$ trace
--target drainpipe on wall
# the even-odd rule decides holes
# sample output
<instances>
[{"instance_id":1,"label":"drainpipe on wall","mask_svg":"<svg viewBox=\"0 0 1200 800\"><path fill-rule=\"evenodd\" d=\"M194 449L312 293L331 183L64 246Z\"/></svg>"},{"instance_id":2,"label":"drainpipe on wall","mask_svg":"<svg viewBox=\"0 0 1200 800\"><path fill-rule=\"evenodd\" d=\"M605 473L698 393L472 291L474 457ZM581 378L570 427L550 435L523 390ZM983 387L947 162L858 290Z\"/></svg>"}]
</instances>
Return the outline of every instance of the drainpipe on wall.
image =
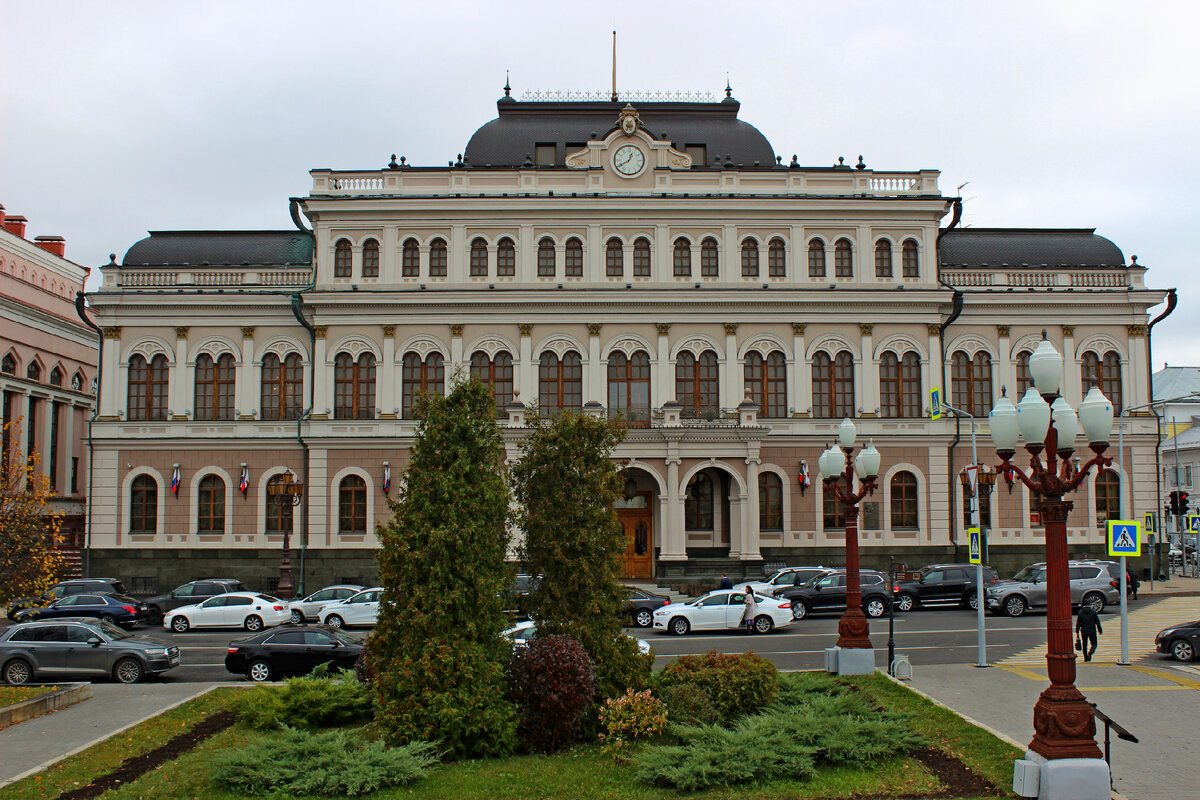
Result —
<instances>
[{"instance_id":1,"label":"drainpipe on wall","mask_svg":"<svg viewBox=\"0 0 1200 800\"><path fill-rule=\"evenodd\" d=\"M1175 287L1168 290L1166 301L1168 307L1147 325L1147 365L1150 402L1155 400L1153 383L1154 363L1152 353L1152 333L1154 325L1167 317L1174 311L1177 304L1177 293ZM1162 423L1152 405L1149 409L1155 413L1157 423L1156 427L1157 441L1155 451L1156 498L1155 515L1159 517L1162 506L1162 488L1161 484L1162 472L1160 458L1160 453L1162 441ZM1158 527L1156 551L1161 544L1166 526L1165 515L1161 515ZM1155 570L1155 562L1161 564L1159 553L1155 552L1152 557L1151 570ZM1170 570L1165 571L1169 577Z\"/></svg>"},{"instance_id":2,"label":"drainpipe on wall","mask_svg":"<svg viewBox=\"0 0 1200 800\"><path fill-rule=\"evenodd\" d=\"M955 561L959 560L959 542L956 533L957 523L957 492L954 456L955 450L961 440L961 420L959 415L955 414L955 432L954 437L948 448L949 502L950 518L948 522L948 532L950 541L955 549ZM941 275L940 249L937 263L939 283L954 292L952 299L952 309L949 317L939 327L940 367L941 386L944 393L949 385L946 380L946 357L945 330L962 315L964 304L964 292L946 282ZM962 198L955 198L952 207L953 216L949 225L939 231L936 242L939 246L944 234L957 227L962 217Z\"/></svg>"},{"instance_id":3,"label":"drainpipe on wall","mask_svg":"<svg viewBox=\"0 0 1200 800\"><path fill-rule=\"evenodd\" d=\"M96 332L99 338L98 347L98 358L96 382L97 389L92 411L87 424L88 470L84 554L84 577L90 577L90 562L93 522L92 500L93 496L93 475L94 453L92 432L93 422L98 416L102 375L104 340L103 331L88 318L85 309L85 297L83 291L78 291L75 298L75 307L77 314L84 324Z\"/></svg>"},{"instance_id":4,"label":"drainpipe on wall","mask_svg":"<svg viewBox=\"0 0 1200 800\"><path fill-rule=\"evenodd\" d=\"M310 342L310 388L308 407L297 420L296 439L303 452L302 467L302 479L306 488L301 509L301 533L299 591L304 597L305 587L306 553L309 540L309 512L311 500L310 469L310 453L309 446L303 437L302 426L303 422L309 419L313 408L316 376L315 347L316 338L315 327L305 319L302 312L303 302L302 293L315 287L316 277L315 257L312 266L312 277L309 285L291 294L290 306L293 314L301 326L309 332ZM301 232L313 233L304 226L300 217L299 204L296 199L291 199L289 210L293 223Z\"/></svg>"}]
</instances>

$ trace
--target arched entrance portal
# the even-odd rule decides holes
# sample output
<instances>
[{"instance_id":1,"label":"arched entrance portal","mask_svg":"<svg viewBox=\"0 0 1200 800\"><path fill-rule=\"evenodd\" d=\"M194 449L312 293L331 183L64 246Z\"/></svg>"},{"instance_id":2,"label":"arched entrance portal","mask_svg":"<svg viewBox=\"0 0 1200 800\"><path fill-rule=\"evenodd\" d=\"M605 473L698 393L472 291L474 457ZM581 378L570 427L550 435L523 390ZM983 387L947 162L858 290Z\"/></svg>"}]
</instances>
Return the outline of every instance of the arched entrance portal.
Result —
<instances>
[{"instance_id":1,"label":"arched entrance portal","mask_svg":"<svg viewBox=\"0 0 1200 800\"><path fill-rule=\"evenodd\" d=\"M624 537L625 547L619 566L622 579L647 579L652 577L654 572L653 499L655 485L652 477L633 467L623 473L624 493L614 504Z\"/></svg>"}]
</instances>

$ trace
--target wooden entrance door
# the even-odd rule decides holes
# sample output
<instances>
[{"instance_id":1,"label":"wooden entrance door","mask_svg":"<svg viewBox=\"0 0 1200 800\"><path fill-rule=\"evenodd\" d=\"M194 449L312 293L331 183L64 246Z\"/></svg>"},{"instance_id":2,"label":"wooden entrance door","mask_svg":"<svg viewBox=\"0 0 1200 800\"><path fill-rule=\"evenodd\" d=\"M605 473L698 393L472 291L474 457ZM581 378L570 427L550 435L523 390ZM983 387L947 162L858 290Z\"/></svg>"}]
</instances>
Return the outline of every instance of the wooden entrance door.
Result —
<instances>
[{"instance_id":1,"label":"wooden entrance door","mask_svg":"<svg viewBox=\"0 0 1200 800\"><path fill-rule=\"evenodd\" d=\"M621 567L621 577L627 579L641 579L653 577L653 538L652 517L648 494L640 494L630 500L618 503L618 518L625 536L625 549Z\"/></svg>"}]
</instances>

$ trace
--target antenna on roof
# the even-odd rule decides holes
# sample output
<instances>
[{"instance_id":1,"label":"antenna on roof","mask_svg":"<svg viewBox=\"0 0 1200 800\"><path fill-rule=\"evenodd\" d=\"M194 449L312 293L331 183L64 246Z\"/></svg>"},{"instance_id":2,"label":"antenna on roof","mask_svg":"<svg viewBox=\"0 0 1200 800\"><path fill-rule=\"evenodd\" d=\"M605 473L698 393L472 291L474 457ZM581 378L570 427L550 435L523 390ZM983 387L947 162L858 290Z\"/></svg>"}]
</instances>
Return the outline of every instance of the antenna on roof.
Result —
<instances>
[{"instance_id":1,"label":"antenna on roof","mask_svg":"<svg viewBox=\"0 0 1200 800\"><path fill-rule=\"evenodd\" d=\"M619 98L618 97L616 81L616 45L617 31L613 30L612 74L612 85L611 102L617 102Z\"/></svg>"},{"instance_id":2,"label":"antenna on roof","mask_svg":"<svg viewBox=\"0 0 1200 800\"><path fill-rule=\"evenodd\" d=\"M727 71L727 79L726 83L725 92L727 98L731 98L731 87L729 78L729 74Z\"/></svg>"},{"instance_id":3,"label":"antenna on roof","mask_svg":"<svg viewBox=\"0 0 1200 800\"><path fill-rule=\"evenodd\" d=\"M509 77L509 70L506 70L506 80L505 84L503 88L505 97L511 97L511 89Z\"/></svg>"}]
</instances>

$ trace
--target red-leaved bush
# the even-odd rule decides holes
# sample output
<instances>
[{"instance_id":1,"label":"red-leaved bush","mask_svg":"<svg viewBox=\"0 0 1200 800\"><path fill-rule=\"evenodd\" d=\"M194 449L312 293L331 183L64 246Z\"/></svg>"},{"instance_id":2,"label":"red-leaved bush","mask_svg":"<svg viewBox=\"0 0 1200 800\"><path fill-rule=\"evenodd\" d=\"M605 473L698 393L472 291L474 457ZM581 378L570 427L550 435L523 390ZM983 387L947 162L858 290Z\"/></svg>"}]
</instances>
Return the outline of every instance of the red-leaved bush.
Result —
<instances>
[{"instance_id":1,"label":"red-leaved bush","mask_svg":"<svg viewBox=\"0 0 1200 800\"><path fill-rule=\"evenodd\" d=\"M529 750L545 753L551 753L571 743L577 738L583 713L592 703L595 693L594 669L590 657L577 641L567 635L551 635L534 639L525 646L515 647L508 669L509 695L517 707L520 717L518 728L519 737Z\"/></svg>"}]
</instances>

